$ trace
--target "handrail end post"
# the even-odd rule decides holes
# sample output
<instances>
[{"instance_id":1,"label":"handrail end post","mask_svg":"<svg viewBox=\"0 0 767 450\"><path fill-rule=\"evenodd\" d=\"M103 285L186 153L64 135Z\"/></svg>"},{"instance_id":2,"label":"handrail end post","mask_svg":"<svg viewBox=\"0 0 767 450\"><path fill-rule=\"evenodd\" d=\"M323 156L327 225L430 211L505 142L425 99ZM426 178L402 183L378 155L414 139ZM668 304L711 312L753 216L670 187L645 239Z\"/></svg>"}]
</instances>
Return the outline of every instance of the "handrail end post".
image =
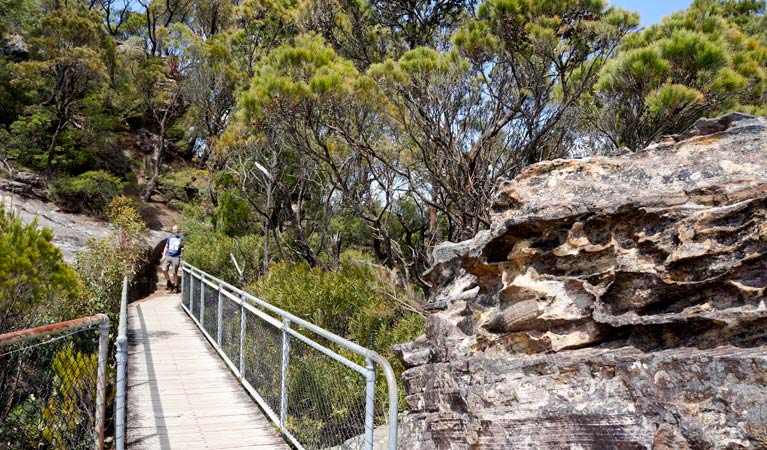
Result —
<instances>
[{"instance_id":1,"label":"handrail end post","mask_svg":"<svg viewBox=\"0 0 767 450\"><path fill-rule=\"evenodd\" d=\"M96 448L100 450L104 448L105 434L106 402L106 379L108 347L110 323L108 317L104 314L98 314L100 323L98 328L99 336L99 343L98 347L99 355L97 365L97 384L95 429L96 439Z\"/></svg>"}]
</instances>

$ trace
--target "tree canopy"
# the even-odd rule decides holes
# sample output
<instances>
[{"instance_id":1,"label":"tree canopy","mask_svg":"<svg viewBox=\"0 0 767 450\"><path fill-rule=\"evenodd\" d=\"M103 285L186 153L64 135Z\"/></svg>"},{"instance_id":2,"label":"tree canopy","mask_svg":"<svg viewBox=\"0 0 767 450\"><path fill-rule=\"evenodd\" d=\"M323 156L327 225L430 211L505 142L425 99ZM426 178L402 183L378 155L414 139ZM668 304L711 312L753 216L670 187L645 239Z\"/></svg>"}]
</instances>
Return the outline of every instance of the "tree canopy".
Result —
<instances>
[{"instance_id":1,"label":"tree canopy","mask_svg":"<svg viewBox=\"0 0 767 450\"><path fill-rule=\"evenodd\" d=\"M639 15L598 0L427 0L405 1L349 0L246 0L233 2L176 0L98 1L0 0L0 162L3 171L33 170L45 175L63 205L74 205L86 198L99 198L102 206L81 209L103 215L108 200L121 192L184 210L186 219L236 242L249 242L259 249L239 253L250 260L252 278L267 275L271 263L285 260L322 268L336 268L344 249L360 250L402 275L402 281L429 287L420 277L437 242L469 238L489 224L488 209L497 179L514 176L527 166L547 159L603 153L624 146L636 152L662 135L681 132L698 118L734 111L764 114L767 97L767 8L763 0L701 0L651 26L639 30ZM94 182L109 184L108 198L93 192Z\"/></svg>"}]
</instances>

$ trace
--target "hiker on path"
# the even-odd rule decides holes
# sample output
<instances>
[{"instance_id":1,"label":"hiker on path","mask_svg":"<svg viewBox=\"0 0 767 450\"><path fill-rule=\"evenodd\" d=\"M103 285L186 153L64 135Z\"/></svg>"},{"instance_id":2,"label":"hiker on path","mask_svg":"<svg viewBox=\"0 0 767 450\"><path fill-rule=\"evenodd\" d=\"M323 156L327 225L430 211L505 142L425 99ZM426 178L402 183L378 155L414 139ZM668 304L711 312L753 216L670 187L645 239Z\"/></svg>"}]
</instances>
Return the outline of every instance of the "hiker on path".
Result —
<instances>
[{"instance_id":1,"label":"hiker on path","mask_svg":"<svg viewBox=\"0 0 767 450\"><path fill-rule=\"evenodd\" d=\"M172 227L172 233L166 240L166 242L161 260L161 268L166 281L166 292L171 293L180 293L178 274L178 270L180 265L181 253L183 246L182 239L178 225ZM169 269L172 270L173 281L170 278Z\"/></svg>"}]
</instances>

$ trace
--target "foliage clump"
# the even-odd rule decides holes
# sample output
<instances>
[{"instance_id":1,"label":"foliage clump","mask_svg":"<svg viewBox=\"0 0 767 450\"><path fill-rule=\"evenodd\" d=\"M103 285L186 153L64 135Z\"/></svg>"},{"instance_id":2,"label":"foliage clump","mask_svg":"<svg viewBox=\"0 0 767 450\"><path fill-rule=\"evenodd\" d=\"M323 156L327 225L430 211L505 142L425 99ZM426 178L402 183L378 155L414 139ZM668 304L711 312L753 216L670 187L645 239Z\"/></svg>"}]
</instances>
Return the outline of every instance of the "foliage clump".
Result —
<instances>
[{"instance_id":1,"label":"foliage clump","mask_svg":"<svg viewBox=\"0 0 767 450\"><path fill-rule=\"evenodd\" d=\"M700 117L710 117L733 111L762 115L766 113L764 100L767 93L767 41L763 31L756 32L755 23L764 22L765 2L697 0L687 9L673 14L640 32L626 36L616 56L608 61L601 73L591 105L587 110L587 122L604 136L612 146L625 146L635 150L642 148L662 135L679 133Z\"/></svg>"},{"instance_id":2,"label":"foliage clump","mask_svg":"<svg viewBox=\"0 0 767 450\"><path fill-rule=\"evenodd\" d=\"M368 257L354 251L347 251L342 255L339 267L331 271L310 267L305 263L295 265L280 263L273 265L267 275L249 286L249 290L268 302L314 324L379 353L391 363L397 378L405 369L390 349L393 344L411 341L423 333L424 317L419 308L415 293L398 285L396 278L389 269L373 264ZM305 351L292 367L289 376L289 392L308 403L323 404L322 408L303 410L290 417L289 429L303 442L319 445L329 445L327 440L344 436L353 425L358 410L364 403L364 379L344 366L317 352ZM377 371L379 378L376 383L379 414L384 417L386 405L379 402L387 397L386 384L382 371ZM357 355L328 341L323 343L343 356L364 366L365 362ZM404 407L404 389L400 386L400 405ZM318 336L310 337L324 341Z\"/></svg>"},{"instance_id":3,"label":"foliage clump","mask_svg":"<svg viewBox=\"0 0 767 450\"><path fill-rule=\"evenodd\" d=\"M124 196L118 196L113 199L105 211L113 231L103 238L90 240L85 248L76 255L74 265L87 293L83 301L83 307L90 311L107 313L115 325L119 310L123 281L123 277L127 276L130 281L147 257L148 249L144 241L146 227L131 199Z\"/></svg>"},{"instance_id":4,"label":"foliage clump","mask_svg":"<svg viewBox=\"0 0 767 450\"><path fill-rule=\"evenodd\" d=\"M0 333L21 329L67 318L73 318L71 310L76 309L82 290L75 271L63 261L62 252L51 243L53 235L50 229L38 227L36 221L25 225L15 213L0 206L0 286Z\"/></svg>"},{"instance_id":5,"label":"foliage clump","mask_svg":"<svg viewBox=\"0 0 767 450\"><path fill-rule=\"evenodd\" d=\"M124 184L119 178L103 170L89 171L75 177L58 179L52 186L52 192L58 204L67 212L86 212L101 217L106 217L108 207L113 199L123 192Z\"/></svg>"},{"instance_id":6,"label":"foliage clump","mask_svg":"<svg viewBox=\"0 0 767 450\"><path fill-rule=\"evenodd\" d=\"M349 251L343 253L339 269L328 271L302 264L277 263L271 267L268 275L251 284L248 289L270 303L348 339L378 351L382 354L391 356L390 344L411 340L422 332L423 318L418 311L418 304L412 293L400 288L390 276L387 269L373 264L368 258L358 252Z\"/></svg>"}]
</instances>

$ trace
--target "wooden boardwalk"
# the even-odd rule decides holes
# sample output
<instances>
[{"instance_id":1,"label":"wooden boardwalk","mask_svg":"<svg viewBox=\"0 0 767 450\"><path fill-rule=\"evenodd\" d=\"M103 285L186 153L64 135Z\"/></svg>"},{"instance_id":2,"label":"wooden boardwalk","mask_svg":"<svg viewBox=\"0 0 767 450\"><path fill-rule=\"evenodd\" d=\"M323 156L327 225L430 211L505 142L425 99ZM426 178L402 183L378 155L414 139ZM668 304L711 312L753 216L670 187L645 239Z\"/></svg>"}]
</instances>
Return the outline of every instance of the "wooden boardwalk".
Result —
<instances>
[{"instance_id":1,"label":"wooden boardwalk","mask_svg":"<svg viewBox=\"0 0 767 450\"><path fill-rule=\"evenodd\" d=\"M129 305L128 323L129 333L127 430L126 446L129 450L208 449L224 450L228 449L289 450L287 446L253 400L247 394L180 306L180 295L155 295Z\"/></svg>"}]
</instances>

